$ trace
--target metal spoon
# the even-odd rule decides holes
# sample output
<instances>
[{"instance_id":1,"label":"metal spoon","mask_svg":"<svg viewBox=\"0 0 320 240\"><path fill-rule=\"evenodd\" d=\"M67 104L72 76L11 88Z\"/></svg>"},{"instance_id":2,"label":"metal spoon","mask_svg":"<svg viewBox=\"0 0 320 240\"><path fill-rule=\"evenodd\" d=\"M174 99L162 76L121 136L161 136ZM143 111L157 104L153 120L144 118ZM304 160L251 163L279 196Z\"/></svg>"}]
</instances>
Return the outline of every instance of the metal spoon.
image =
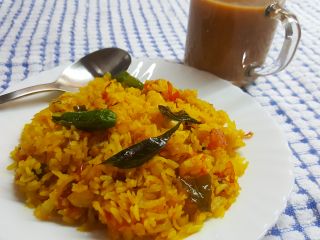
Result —
<instances>
[{"instance_id":1,"label":"metal spoon","mask_svg":"<svg viewBox=\"0 0 320 240\"><path fill-rule=\"evenodd\" d=\"M0 96L0 104L28 95L33 94L38 92L51 91L74 91L78 88L87 84L91 80L95 77L103 76L106 72L110 72L113 75L118 73L127 69L131 63L131 58L128 52L124 50L117 48L106 48L91 53L85 56L65 69L58 78L55 82L37 85L25 88L5 94Z\"/></svg>"}]
</instances>

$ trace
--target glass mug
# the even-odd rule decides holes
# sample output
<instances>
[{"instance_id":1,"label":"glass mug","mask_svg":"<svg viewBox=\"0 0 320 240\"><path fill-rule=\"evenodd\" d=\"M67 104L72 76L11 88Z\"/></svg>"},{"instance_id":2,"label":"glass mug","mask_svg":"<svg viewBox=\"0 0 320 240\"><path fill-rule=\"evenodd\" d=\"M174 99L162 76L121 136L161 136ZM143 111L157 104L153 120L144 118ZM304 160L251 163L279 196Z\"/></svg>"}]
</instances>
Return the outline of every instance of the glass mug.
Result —
<instances>
[{"instance_id":1,"label":"glass mug","mask_svg":"<svg viewBox=\"0 0 320 240\"><path fill-rule=\"evenodd\" d=\"M300 26L295 16L283 8L284 0L275 1L269 0L190 0L190 4L188 28L185 53L185 63L196 68L210 72L217 76L230 81L234 84L242 87L253 81L260 76L265 76L276 73L282 70L289 64L293 57L297 48L301 34ZM274 36L275 30L279 21L281 22L285 30L285 39L282 48L278 57L274 62L269 65L264 65L265 60Z\"/></svg>"}]
</instances>

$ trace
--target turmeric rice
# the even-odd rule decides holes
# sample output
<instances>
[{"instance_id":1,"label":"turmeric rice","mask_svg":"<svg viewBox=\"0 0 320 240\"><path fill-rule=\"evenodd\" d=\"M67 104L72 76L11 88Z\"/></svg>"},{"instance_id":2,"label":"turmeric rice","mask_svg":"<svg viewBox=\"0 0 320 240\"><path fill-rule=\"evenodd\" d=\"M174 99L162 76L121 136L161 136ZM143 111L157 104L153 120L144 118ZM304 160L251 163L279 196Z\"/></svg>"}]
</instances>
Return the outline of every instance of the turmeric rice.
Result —
<instances>
[{"instance_id":1,"label":"turmeric rice","mask_svg":"<svg viewBox=\"0 0 320 240\"><path fill-rule=\"evenodd\" d=\"M248 162L236 151L245 145L244 141L246 135L224 111L215 109L213 105L198 98L196 90L182 90L175 88L169 81L162 79L145 81L143 89L123 86L108 74L103 77L96 78L76 93L65 93L50 103L48 107L36 114L30 123L26 124L22 132L19 145L12 151L11 156L14 162L9 168L15 172L15 184L24 197L27 206L34 208L34 215L41 220L57 220L78 227L83 230L89 230L98 225L102 225L106 230L106 238L117 239L182 239L200 230L206 219L223 217L225 213L235 201L240 191L238 179L244 173ZM164 148L147 162L139 167L128 169L120 169L111 165L101 163L122 150L145 139L162 134L173 126L175 122L161 115L158 109L159 104L170 107L175 112L183 110L202 123L192 125L184 124L173 134ZM109 109L116 113L117 119L114 127L103 130L90 132L77 129L73 126L62 126L52 121L53 114L73 111L74 106L85 106L88 110L101 109ZM189 193L181 185L180 177L200 176L207 173L211 179L211 199L209 211L204 211L191 203Z\"/></svg>"}]
</instances>

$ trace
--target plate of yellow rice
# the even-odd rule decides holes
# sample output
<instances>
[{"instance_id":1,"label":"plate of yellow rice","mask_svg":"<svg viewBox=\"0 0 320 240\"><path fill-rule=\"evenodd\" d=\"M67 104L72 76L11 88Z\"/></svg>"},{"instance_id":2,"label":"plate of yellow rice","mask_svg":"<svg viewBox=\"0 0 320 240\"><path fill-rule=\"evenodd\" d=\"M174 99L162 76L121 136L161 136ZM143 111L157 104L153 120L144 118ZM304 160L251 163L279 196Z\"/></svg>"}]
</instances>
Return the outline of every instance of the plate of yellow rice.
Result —
<instances>
[{"instance_id":1,"label":"plate of yellow rice","mask_svg":"<svg viewBox=\"0 0 320 240\"><path fill-rule=\"evenodd\" d=\"M292 156L283 133L276 123L254 99L237 87L208 73L179 64L162 60L134 59L128 71L143 82L143 87L139 88L125 85L109 74L93 80L77 92L67 93L43 93L0 105L0 124L1 128L0 149L0 212L0 239L50 240L57 239L140 239L190 239L208 239L231 240L235 239L258 240L274 224L283 210L293 185ZM106 108L116 114L115 122L106 128L90 130L81 128L73 124L61 124L55 120L57 115L61 116L66 113L92 112ZM34 84L54 81L64 68L59 67L35 75L8 90ZM140 161L131 156L133 147L156 142L161 144L151 156L146 156L153 144L137 150L135 157ZM161 106L172 111L171 115L186 115L195 121L180 121L162 113ZM138 161L134 166L131 161Z\"/></svg>"}]
</instances>

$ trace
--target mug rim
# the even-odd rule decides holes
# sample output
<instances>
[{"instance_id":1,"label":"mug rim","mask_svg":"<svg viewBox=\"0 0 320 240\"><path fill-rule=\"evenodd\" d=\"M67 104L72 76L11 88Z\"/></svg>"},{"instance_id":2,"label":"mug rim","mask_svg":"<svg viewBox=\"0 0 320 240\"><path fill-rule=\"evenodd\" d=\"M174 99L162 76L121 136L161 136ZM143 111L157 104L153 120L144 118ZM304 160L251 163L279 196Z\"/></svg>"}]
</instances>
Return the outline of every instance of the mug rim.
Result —
<instances>
[{"instance_id":1,"label":"mug rim","mask_svg":"<svg viewBox=\"0 0 320 240\"><path fill-rule=\"evenodd\" d=\"M251 3L246 4L242 2L240 2L236 0L227 0L229 1L221 0L207 0L207 1L222 5L226 7L229 7L238 8L238 10L246 10L246 11L250 9L254 10L257 9L266 8L271 5L276 3L282 6L283 6L286 0L263 0L263 1L261 0L261 4L257 3L249 4ZM247 2L250 2L250 0L247 0Z\"/></svg>"}]
</instances>

